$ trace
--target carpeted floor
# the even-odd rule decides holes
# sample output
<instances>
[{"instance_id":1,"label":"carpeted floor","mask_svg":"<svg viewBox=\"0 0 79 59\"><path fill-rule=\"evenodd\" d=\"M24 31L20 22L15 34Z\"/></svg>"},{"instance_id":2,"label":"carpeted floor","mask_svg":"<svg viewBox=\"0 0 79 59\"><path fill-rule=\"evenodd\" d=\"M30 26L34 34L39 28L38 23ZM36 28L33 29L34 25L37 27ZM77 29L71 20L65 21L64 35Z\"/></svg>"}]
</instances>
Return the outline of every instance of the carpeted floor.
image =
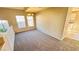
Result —
<instances>
[{"instance_id":1,"label":"carpeted floor","mask_svg":"<svg viewBox=\"0 0 79 59\"><path fill-rule=\"evenodd\" d=\"M32 31L24 32L16 34L15 45L14 50L17 51L75 51L79 50L79 46L74 46L76 45L69 44L69 42L67 43L68 40L64 39L66 40L61 41L55 38L45 34L36 30L34 30Z\"/></svg>"}]
</instances>

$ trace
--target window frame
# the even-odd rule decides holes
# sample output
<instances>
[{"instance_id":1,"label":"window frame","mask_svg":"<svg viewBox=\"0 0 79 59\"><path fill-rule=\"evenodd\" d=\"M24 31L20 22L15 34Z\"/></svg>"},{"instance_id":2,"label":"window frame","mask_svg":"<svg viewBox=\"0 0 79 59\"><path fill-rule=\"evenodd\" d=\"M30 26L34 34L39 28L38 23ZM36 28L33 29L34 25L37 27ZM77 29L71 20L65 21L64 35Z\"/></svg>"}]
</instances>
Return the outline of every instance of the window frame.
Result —
<instances>
[{"instance_id":1,"label":"window frame","mask_svg":"<svg viewBox=\"0 0 79 59\"><path fill-rule=\"evenodd\" d=\"M17 23L17 27L21 29L23 28L26 28L26 20L24 15L16 15L16 23ZM24 19L23 21L22 20L21 21L18 21L17 17L19 16L20 17L22 16ZM21 21L23 22L23 26L20 24ZM21 25L21 26L20 26Z\"/></svg>"},{"instance_id":2,"label":"window frame","mask_svg":"<svg viewBox=\"0 0 79 59\"><path fill-rule=\"evenodd\" d=\"M34 17L33 15L28 15L26 16L28 27L34 27L35 26ZM29 21L28 16L32 16L33 19L32 20L33 24L32 22L33 25L29 25Z\"/></svg>"}]
</instances>

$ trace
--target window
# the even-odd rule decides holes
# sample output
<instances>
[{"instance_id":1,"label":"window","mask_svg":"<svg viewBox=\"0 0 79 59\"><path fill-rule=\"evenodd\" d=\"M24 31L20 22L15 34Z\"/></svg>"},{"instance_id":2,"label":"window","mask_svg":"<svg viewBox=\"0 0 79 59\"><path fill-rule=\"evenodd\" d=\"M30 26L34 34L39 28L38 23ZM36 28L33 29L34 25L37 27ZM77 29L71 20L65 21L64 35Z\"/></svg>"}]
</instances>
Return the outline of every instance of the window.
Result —
<instances>
[{"instance_id":1,"label":"window","mask_svg":"<svg viewBox=\"0 0 79 59\"><path fill-rule=\"evenodd\" d=\"M9 27L8 21L6 20L0 20L0 32L2 32L6 31Z\"/></svg>"},{"instance_id":2,"label":"window","mask_svg":"<svg viewBox=\"0 0 79 59\"><path fill-rule=\"evenodd\" d=\"M26 26L25 21L25 17L23 16L16 16L17 24L19 28L25 28Z\"/></svg>"},{"instance_id":3,"label":"window","mask_svg":"<svg viewBox=\"0 0 79 59\"><path fill-rule=\"evenodd\" d=\"M33 16L31 15L27 16L28 27L29 26L34 26Z\"/></svg>"}]
</instances>

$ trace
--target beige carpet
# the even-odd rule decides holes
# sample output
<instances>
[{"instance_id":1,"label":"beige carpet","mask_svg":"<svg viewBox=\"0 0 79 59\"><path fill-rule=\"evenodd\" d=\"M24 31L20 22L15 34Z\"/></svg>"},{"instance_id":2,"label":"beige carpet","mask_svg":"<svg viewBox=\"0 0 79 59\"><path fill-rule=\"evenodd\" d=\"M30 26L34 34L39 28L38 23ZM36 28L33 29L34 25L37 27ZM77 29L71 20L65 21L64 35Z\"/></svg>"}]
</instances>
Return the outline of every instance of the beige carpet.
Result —
<instances>
[{"instance_id":1,"label":"beige carpet","mask_svg":"<svg viewBox=\"0 0 79 59\"><path fill-rule=\"evenodd\" d=\"M79 46L74 46L76 45L69 44L69 41L67 44L67 41L61 41L55 38L45 34L36 30L34 30L32 31L24 32L16 34L15 47L14 46L15 49L13 50L18 51L75 51L79 50ZM66 40L66 39L65 38L65 40Z\"/></svg>"}]
</instances>

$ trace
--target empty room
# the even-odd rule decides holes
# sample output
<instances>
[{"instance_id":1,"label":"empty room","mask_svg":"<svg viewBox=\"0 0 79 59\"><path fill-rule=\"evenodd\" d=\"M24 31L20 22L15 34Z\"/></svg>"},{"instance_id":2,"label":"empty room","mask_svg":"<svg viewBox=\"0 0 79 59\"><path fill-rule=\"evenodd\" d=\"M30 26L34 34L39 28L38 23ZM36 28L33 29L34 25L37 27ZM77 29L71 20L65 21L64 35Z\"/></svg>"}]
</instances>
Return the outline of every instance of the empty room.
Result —
<instances>
[{"instance_id":1,"label":"empty room","mask_svg":"<svg viewBox=\"0 0 79 59\"><path fill-rule=\"evenodd\" d=\"M0 7L0 51L79 51L79 8L67 7Z\"/></svg>"}]
</instances>

